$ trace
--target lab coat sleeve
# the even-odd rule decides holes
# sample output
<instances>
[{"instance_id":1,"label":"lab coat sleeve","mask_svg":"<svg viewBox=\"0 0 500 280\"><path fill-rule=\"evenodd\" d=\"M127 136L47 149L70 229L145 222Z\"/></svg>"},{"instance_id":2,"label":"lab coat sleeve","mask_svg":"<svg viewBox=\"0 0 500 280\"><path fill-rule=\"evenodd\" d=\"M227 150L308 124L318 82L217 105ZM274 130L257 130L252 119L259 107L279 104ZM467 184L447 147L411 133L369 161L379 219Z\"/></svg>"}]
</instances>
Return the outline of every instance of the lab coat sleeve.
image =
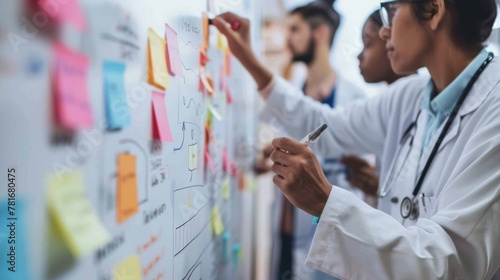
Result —
<instances>
[{"instance_id":1,"label":"lab coat sleeve","mask_svg":"<svg viewBox=\"0 0 500 280\"><path fill-rule=\"evenodd\" d=\"M367 102L359 101L338 109L331 109L328 105L324 105L306 96L298 89L294 87L281 78L275 77L274 85L265 107L261 113L261 120L268 122L288 135L293 138L299 140L323 123L327 124L328 128L317 143L312 146L313 150L325 157L338 157L346 153L378 153L383 147L387 124L393 101L390 94L383 94L372 99Z\"/></svg>"},{"instance_id":2,"label":"lab coat sleeve","mask_svg":"<svg viewBox=\"0 0 500 280\"><path fill-rule=\"evenodd\" d=\"M332 189L326 206L323 212L306 262L310 266L343 279L490 279L499 267L500 261L500 188L500 171L498 167L500 163L500 112L498 103L489 107L497 107L486 114L463 149L462 154L450 178L440 193L435 194L436 213L428 219L420 218L414 226L405 227L387 214L374 209L360 201L352 194L336 187Z\"/></svg>"}]
</instances>

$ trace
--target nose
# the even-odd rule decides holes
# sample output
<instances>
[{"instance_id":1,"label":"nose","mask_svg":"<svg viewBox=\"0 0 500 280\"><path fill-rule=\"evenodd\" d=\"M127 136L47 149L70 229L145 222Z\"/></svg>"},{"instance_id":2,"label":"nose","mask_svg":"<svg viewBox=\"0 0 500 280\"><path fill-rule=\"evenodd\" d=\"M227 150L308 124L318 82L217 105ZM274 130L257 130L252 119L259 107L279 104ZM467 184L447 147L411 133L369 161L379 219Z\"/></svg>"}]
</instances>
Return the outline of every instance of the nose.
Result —
<instances>
[{"instance_id":1,"label":"nose","mask_svg":"<svg viewBox=\"0 0 500 280\"><path fill-rule=\"evenodd\" d=\"M362 62L362 56L363 52L360 52L358 56L357 57L358 61L361 62Z\"/></svg>"},{"instance_id":2,"label":"nose","mask_svg":"<svg viewBox=\"0 0 500 280\"><path fill-rule=\"evenodd\" d=\"M379 37L385 41L388 41L390 38L391 33L391 29L385 26L384 26L380 28L379 33Z\"/></svg>"}]
</instances>

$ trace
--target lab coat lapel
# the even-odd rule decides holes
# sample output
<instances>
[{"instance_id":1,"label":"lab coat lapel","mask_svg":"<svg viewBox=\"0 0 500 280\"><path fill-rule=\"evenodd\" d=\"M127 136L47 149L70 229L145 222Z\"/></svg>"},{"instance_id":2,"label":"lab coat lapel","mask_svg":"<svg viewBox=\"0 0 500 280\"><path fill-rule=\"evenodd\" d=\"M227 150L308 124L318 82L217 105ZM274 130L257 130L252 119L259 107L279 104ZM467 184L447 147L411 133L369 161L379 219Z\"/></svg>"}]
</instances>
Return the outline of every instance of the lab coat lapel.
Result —
<instances>
[{"instance_id":1,"label":"lab coat lapel","mask_svg":"<svg viewBox=\"0 0 500 280\"><path fill-rule=\"evenodd\" d=\"M498 69L498 63L494 60L479 78L473 86L471 91L465 100L464 103L460 109L458 114L440 146L438 150L438 154L451 141L457 137L461 123L465 116L472 113L477 110L497 84L499 82L494 79L494 69ZM428 145L424 150L419 163L418 176L420 176L423 169L444 127L446 119L432 138ZM418 139L417 143L421 144L421 139Z\"/></svg>"}]
</instances>

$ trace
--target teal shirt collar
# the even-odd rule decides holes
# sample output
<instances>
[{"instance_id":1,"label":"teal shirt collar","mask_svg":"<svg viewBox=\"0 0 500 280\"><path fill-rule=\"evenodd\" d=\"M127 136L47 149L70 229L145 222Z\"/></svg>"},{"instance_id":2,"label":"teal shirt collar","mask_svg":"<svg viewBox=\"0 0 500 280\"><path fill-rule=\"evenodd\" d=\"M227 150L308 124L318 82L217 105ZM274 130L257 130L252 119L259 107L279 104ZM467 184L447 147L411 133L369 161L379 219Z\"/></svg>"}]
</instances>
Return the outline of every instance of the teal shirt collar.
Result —
<instances>
[{"instance_id":1,"label":"teal shirt collar","mask_svg":"<svg viewBox=\"0 0 500 280\"><path fill-rule=\"evenodd\" d=\"M486 59L489 53L484 48L473 60L461 73L456 79L431 101L431 96L434 90L434 82L430 79L423 97L422 108L433 115L440 115L449 116L461 94L477 70Z\"/></svg>"}]
</instances>

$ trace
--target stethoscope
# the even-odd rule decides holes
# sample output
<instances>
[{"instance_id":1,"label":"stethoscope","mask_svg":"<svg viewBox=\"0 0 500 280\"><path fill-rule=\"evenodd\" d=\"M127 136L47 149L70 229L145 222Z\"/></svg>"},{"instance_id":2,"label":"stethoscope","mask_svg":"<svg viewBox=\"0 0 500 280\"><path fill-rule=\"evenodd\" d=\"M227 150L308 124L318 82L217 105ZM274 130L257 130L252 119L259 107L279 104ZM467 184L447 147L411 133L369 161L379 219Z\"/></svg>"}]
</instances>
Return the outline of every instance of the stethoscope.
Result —
<instances>
[{"instance_id":1,"label":"stethoscope","mask_svg":"<svg viewBox=\"0 0 500 280\"><path fill-rule=\"evenodd\" d=\"M424 193L418 194L432 163L444 139L466 98L470 92L473 86L479 77L494 57L493 53L489 52L487 59L482 64L468 83L458 99L439 136L425 165L412 193L412 198L406 197L401 201L400 212L403 219L416 220L419 216L419 207L418 198L424 199ZM415 135L412 135L412 131L416 131L417 127L417 122L421 111L419 111L414 122L411 123L405 131L402 136L398 150L397 155L394 159L389 169L390 171L379 193L379 198L385 198L392 190L404 167L411 152ZM408 150L399 170L397 174L393 177L396 162L399 162L399 156L409 139ZM390 199L394 203L398 203L397 198Z\"/></svg>"}]
</instances>

